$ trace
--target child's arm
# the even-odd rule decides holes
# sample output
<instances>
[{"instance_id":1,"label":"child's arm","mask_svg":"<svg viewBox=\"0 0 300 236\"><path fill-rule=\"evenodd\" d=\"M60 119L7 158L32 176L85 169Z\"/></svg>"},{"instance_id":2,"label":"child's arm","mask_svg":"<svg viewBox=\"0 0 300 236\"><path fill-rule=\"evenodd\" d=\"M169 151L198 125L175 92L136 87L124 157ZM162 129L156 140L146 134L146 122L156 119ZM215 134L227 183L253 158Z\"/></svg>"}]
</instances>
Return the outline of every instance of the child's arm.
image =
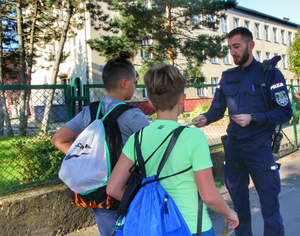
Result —
<instances>
[{"instance_id":1,"label":"child's arm","mask_svg":"<svg viewBox=\"0 0 300 236\"><path fill-rule=\"evenodd\" d=\"M55 146L61 151L66 155L71 146L71 140L77 136L78 134L72 131L65 125L57 132L56 132L52 138L51 143Z\"/></svg>"},{"instance_id":2,"label":"child's arm","mask_svg":"<svg viewBox=\"0 0 300 236\"><path fill-rule=\"evenodd\" d=\"M122 152L119 159L114 168L109 179L106 189L107 194L112 197L120 201L121 200L125 190L126 184L131 175L129 171L131 167L132 167L134 163Z\"/></svg>"},{"instance_id":3,"label":"child's arm","mask_svg":"<svg viewBox=\"0 0 300 236\"><path fill-rule=\"evenodd\" d=\"M228 223L228 227L231 228L236 228L239 224L239 222L237 214L234 210L230 209L229 207L223 198L217 190L215 186L214 180L211 168L210 168L202 170L196 171L195 170L194 174L200 195L206 205L213 210L218 213L222 214L225 219L225 223L229 222Z\"/></svg>"}]
</instances>

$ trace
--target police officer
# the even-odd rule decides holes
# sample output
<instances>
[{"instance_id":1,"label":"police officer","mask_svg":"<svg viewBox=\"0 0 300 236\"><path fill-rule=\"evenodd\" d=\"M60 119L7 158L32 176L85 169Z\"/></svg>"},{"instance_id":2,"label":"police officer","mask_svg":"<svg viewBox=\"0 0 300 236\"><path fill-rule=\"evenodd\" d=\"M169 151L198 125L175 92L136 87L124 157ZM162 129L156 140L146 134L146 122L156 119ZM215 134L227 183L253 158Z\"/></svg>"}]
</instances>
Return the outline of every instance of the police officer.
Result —
<instances>
[{"instance_id":1,"label":"police officer","mask_svg":"<svg viewBox=\"0 0 300 236\"><path fill-rule=\"evenodd\" d=\"M222 118L227 107L230 115L230 122L227 129L228 137L225 142L226 160L224 167L225 181L226 185L234 204L234 210L238 213L240 224L235 230L235 236L251 236L251 216L249 198L249 174L254 183L260 198L261 208L264 221L264 236L268 236L273 235L280 236L284 235L284 229L282 217L280 213L278 197L280 190L279 164L276 164L272 153L271 141L270 137L275 133L276 124L282 124L289 121L292 115L292 111L284 78L280 71L272 66L264 73L263 64L257 61L253 58L252 51L254 47L254 43L252 34L247 28L239 27L232 30L227 36L229 49L236 65L238 66L223 72L222 77L216 89L216 92L211 107L208 112L193 119L193 121L199 121L196 126L202 127L218 120ZM263 92L266 102L264 101Z\"/></svg>"}]
</instances>

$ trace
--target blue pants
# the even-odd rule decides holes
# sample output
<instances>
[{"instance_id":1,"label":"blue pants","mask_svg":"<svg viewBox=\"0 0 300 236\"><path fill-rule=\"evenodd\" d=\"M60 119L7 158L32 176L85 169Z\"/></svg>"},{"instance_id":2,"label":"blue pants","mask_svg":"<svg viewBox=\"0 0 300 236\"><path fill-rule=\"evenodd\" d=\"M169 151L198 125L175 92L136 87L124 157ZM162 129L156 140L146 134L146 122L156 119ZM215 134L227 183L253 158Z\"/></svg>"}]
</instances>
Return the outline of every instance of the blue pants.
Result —
<instances>
[{"instance_id":1,"label":"blue pants","mask_svg":"<svg viewBox=\"0 0 300 236\"><path fill-rule=\"evenodd\" d=\"M239 146L239 142L227 138L225 147L226 151L226 158L240 163L245 165L245 168L235 168L227 161L224 165L225 183L234 204L234 209L237 213L239 218L240 224L235 230L235 236L252 236L251 223L251 215L249 197L249 175L250 175L258 193L260 201L262 214L264 221L264 236L281 236L285 235L284 232L283 220L280 213L278 196L281 187L279 173L279 167L275 162L272 152L270 140L265 141L258 149L250 153L242 150Z\"/></svg>"},{"instance_id":2,"label":"blue pants","mask_svg":"<svg viewBox=\"0 0 300 236\"><path fill-rule=\"evenodd\" d=\"M101 236L114 236L116 235L116 231L113 228L114 223L115 225L116 219L117 211L115 211L104 209L96 208L92 208L94 213L99 231Z\"/></svg>"}]
</instances>

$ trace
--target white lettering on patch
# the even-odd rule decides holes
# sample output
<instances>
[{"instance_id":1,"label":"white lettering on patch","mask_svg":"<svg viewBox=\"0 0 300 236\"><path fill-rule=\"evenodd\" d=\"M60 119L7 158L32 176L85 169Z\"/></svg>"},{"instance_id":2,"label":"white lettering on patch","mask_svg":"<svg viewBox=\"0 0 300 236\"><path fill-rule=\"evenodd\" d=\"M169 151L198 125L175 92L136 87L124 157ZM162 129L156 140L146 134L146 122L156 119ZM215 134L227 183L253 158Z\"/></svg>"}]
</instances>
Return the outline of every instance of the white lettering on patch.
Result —
<instances>
[{"instance_id":1,"label":"white lettering on patch","mask_svg":"<svg viewBox=\"0 0 300 236\"><path fill-rule=\"evenodd\" d=\"M285 85L281 82L276 84L275 84L270 87L270 90L276 89L277 88L282 87Z\"/></svg>"}]
</instances>

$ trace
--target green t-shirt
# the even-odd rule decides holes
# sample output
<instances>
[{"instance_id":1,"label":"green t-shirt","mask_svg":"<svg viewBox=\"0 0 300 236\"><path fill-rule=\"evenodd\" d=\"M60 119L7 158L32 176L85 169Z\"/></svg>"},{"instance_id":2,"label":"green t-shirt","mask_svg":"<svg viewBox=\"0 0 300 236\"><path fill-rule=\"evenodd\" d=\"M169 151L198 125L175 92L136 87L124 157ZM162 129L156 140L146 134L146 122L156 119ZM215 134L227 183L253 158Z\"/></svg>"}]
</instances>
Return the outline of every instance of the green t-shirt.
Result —
<instances>
[{"instance_id":1,"label":"green t-shirt","mask_svg":"<svg viewBox=\"0 0 300 236\"><path fill-rule=\"evenodd\" d=\"M196 128L186 128L180 135L159 177L167 176L186 169L191 166L193 166L191 170L169 178L161 180L161 184L174 200L177 205L189 228L193 234L197 232L198 201L197 188L193 172L194 171L202 170L212 167L209 148L206 137L200 129ZM141 147L143 158L147 159L171 131L180 126L178 122L170 120L156 120L148 126L144 128ZM169 142L168 139L157 151L146 164L146 171L147 177L156 174L157 168ZM134 135L131 135L124 147L123 152L130 160L134 161L136 160L134 148ZM212 224L205 205L204 203L203 212L203 217L202 232L209 230L212 226Z\"/></svg>"}]
</instances>

